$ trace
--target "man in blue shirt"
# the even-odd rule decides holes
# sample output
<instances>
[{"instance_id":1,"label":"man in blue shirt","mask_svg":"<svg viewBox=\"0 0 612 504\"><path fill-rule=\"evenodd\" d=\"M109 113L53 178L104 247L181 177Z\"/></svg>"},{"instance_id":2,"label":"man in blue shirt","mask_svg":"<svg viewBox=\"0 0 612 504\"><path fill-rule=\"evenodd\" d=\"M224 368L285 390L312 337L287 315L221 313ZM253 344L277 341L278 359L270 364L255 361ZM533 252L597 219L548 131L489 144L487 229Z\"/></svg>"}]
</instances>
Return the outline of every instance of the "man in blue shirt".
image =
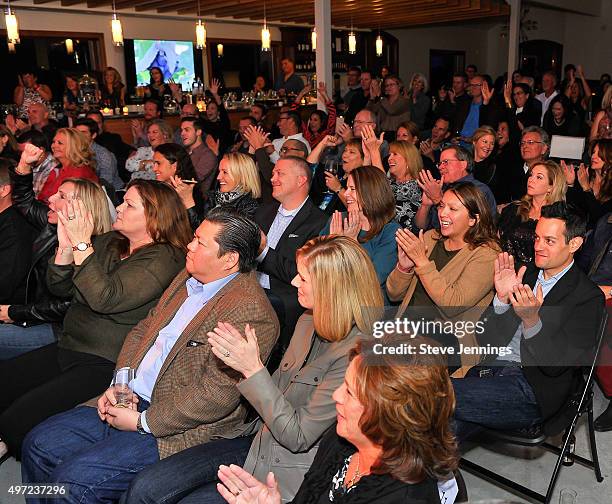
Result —
<instances>
[{"instance_id":1,"label":"man in blue shirt","mask_svg":"<svg viewBox=\"0 0 612 504\"><path fill-rule=\"evenodd\" d=\"M495 295L493 303L493 313L489 312L486 331L477 337L481 346L504 348L504 354L490 359L488 364L472 368L465 378L453 379L457 403L455 413L457 435L460 441L482 428L505 429L520 429L542 424L547 435L556 435L568 425L576 410L568 406L569 397L582 385L582 366L591 365L596 345L598 327L604 312L604 297L602 291L574 264L574 255L582 245L586 230L586 220L572 211L563 201L543 207L536 229L534 265L524 266L515 272L513 258L506 253L500 254L495 264Z\"/></svg>"},{"instance_id":2,"label":"man in blue shirt","mask_svg":"<svg viewBox=\"0 0 612 504\"><path fill-rule=\"evenodd\" d=\"M207 334L215 329L219 322L228 322L237 328L255 327L261 360L265 362L278 336L279 324L275 314L253 271L261 238L258 225L231 210L213 209L196 231L193 241L189 244L185 271L181 272L162 296L157 306L127 336L117 361L117 369L129 367L137 370L133 382L134 398L128 407L118 407L113 386L89 407L79 407L51 418L31 431L23 446L22 468L24 482L71 482L65 499L71 502L113 502L119 499L139 471L163 458L218 437L223 437L239 429L245 420L246 410L236 386L240 376L212 353ZM218 463L228 463L220 458Z\"/></svg>"},{"instance_id":3,"label":"man in blue shirt","mask_svg":"<svg viewBox=\"0 0 612 504\"><path fill-rule=\"evenodd\" d=\"M294 94L298 94L304 87L304 81L295 72L295 65L293 60L289 58L283 58L281 61L282 74L279 75L275 82L275 88L281 95L293 93Z\"/></svg>"}]
</instances>

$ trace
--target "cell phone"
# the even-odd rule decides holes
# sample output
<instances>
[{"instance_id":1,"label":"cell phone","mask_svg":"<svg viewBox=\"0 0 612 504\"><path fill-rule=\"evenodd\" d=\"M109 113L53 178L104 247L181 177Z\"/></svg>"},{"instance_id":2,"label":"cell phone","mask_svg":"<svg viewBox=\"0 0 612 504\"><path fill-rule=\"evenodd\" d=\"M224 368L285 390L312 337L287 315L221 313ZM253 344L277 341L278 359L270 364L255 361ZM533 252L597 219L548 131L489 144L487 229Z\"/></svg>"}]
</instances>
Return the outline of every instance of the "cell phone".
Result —
<instances>
[{"instance_id":1,"label":"cell phone","mask_svg":"<svg viewBox=\"0 0 612 504\"><path fill-rule=\"evenodd\" d=\"M339 115L336 119L336 123L335 130L336 134L338 134L340 128L345 124L345 120L344 117L340 116Z\"/></svg>"}]
</instances>

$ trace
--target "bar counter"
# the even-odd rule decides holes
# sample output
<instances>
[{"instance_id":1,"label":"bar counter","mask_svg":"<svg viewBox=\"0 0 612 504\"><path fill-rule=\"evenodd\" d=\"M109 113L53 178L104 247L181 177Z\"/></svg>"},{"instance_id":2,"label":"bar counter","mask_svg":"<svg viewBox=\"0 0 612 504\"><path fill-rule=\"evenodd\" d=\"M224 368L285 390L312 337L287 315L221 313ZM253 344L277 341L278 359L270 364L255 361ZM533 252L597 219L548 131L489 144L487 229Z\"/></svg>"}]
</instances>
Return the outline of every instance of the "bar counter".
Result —
<instances>
[{"instance_id":1,"label":"bar counter","mask_svg":"<svg viewBox=\"0 0 612 504\"><path fill-rule=\"evenodd\" d=\"M143 113L130 113L119 115L104 115L105 129L109 132L120 134L124 142L131 144L133 141L130 122L134 119L143 119ZM249 115L250 108L232 108L227 110L230 120L232 130L238 130L239 121ZM280 107L277 105L268 108L267 116L265 124L268 130L275 124L278 119ZM167 121L174 129L178 128L180 124L180 115L176 113L172 114L164 114L163 119ZM316 105L305 105L300 107L300 112L304 121L306 121L312 111L316 109Z\"/></svg>"}]
</instances>

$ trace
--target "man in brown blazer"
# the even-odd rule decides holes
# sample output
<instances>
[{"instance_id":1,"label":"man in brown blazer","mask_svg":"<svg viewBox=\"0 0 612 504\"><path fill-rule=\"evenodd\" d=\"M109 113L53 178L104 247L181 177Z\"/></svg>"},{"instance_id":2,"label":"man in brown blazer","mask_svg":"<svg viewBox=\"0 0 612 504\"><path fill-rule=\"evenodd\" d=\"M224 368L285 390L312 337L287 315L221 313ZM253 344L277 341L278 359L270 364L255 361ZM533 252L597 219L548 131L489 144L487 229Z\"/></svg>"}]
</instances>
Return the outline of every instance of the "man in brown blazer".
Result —
<instances>
[{"instance_id":1,"label":"man in brown blazer","mask_svg":"<svg viewBox=\"0 0 612 504\"><path fill-rule=\"evenodd\" d=\"M236 327L243 327L248 323L256 328L262 361L266 360L278 336L279 324L275 314L253 271L260 242L260 231L256 224L232 211L214 209L197 230L193 241L189 244L185 271L181 272L162 296L157 306L128 334L118 359L117 368L130 367L137 370L133 382L134 398L128 407L118 407L113 388L109 388L97 401L97 409L81 407L51 418L32 431L24 442L22 467L24 482L70 483L68 491L72 500L82 502L117 501L137 472L165 457L231 432L244 421L246 411L236 385L241 376L213 355L206 336L220 321L229 322Z\"/></svg>"}]
</instances>

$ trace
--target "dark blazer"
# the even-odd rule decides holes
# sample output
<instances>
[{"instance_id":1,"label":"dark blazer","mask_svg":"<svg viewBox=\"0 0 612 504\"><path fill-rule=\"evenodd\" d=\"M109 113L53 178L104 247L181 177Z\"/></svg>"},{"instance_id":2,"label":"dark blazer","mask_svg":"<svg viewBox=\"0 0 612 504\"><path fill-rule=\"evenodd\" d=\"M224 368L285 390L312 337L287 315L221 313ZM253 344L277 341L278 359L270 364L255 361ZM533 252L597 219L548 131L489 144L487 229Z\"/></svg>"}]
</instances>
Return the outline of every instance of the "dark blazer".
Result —
<instances>
[{"instance_id":1,"label":"dark blazer","mask_svg":"<svg viewBox=\"0 0 612 504\"><path fill-rule=\"evenodd\" d=\"M373 503L384 504L440 504L440 498L436 482L428 476L424 481L414 484L403 483L387 474L371 474L361 478L357 485L353 490L337 501L347 504L369 504ZM318 452L298 492L291 504L315 504L322 502L321 497L329 491L333 478L348 456L356 452L355 447L337 435L334 424L322 438Z\"/></svg>"},{"instance_id":2,"label":"dark blazer","mask_svg":"<svg viewBox=\"0 0 612 504\"><path fill-rule=\"evenodd\" d=\"M301 312L297 299L297 289L290 284L297 273L297 269L295 257L296 251L309 240L317 236L329 218L315 206L309 197L283 234L275 249L269 249L264 260L259 265L258 270L270 275L270 291L282 299L288 320L294 324ZM254 220L267 235L277 213L279 202L260 206L255 214Z\"/></svg>"},{"instance_id":3,"label":"dark blazer","mask_svg":"<svg viewBox=\"0 0 612 504\"><path fill-rule=\"evenodd\" d=\"M23 327L48 322L61 322L70 305L70 298L63 299L52 294L49 290L46 283L46 276L49 260L54 255L57 244L57 235L56 226L48 223L47 218L48 207L36 199L32 187L33 174L21 175L11 172L11 176L13 184L13 205L39 233L32 245L31 259L26 281L26 292L20 304L11 304L8 313L10 318L17 324Z\"/></svg>"},{"instance_id":4,"label":"dark blazer","mask_svg":"<svg viewBox=\"0 0 612 504\"><path fill-rule=\"evenodd\" d=\"M25 296L27 278L31 261L32 243L36 233L35 229L30 225L15 207L11 206L0 213L0 304L22 303Z\"/></svg>"},{"instance_id":5,"label":"dark blazer","mask_svg":"<svg viewBox=\"0 0 612 504\"><path fill-rule=\"evenodd\" d=\"M571 394L579 388L582 382L582 372L580 366L589 362L590 357L596 348L597 332L604 308L604 296L600 289L574 264L555 285L545 298L539 314L542 322L542 328L539 333L529 339L522 338L520 349L524 374L535 394L542 416L545 421L550 419L560 412ZM505 346L511 341L521 321L511 307L503 315L491 317L487 323L486 340L480 342L498 346ZM532 287L536 284L539 271L535 266L529 265L522 281Z\"/></svg>"},{"instance_id":6,"label":"dark blazer","mask_svg":"<svg viewBox=\"0 0 612 504\"><path fill-rule=\"evenodd\" d=\"M479 113L479 126L488 125L496 129L501 118L502 112L493 100L487 105L482 104ZM469 114L472 101L463 99L455 105L453 117L451 122L452 128L452 135L454 135L462 130L464 124Z\"/></svg>"}]
</instances>

